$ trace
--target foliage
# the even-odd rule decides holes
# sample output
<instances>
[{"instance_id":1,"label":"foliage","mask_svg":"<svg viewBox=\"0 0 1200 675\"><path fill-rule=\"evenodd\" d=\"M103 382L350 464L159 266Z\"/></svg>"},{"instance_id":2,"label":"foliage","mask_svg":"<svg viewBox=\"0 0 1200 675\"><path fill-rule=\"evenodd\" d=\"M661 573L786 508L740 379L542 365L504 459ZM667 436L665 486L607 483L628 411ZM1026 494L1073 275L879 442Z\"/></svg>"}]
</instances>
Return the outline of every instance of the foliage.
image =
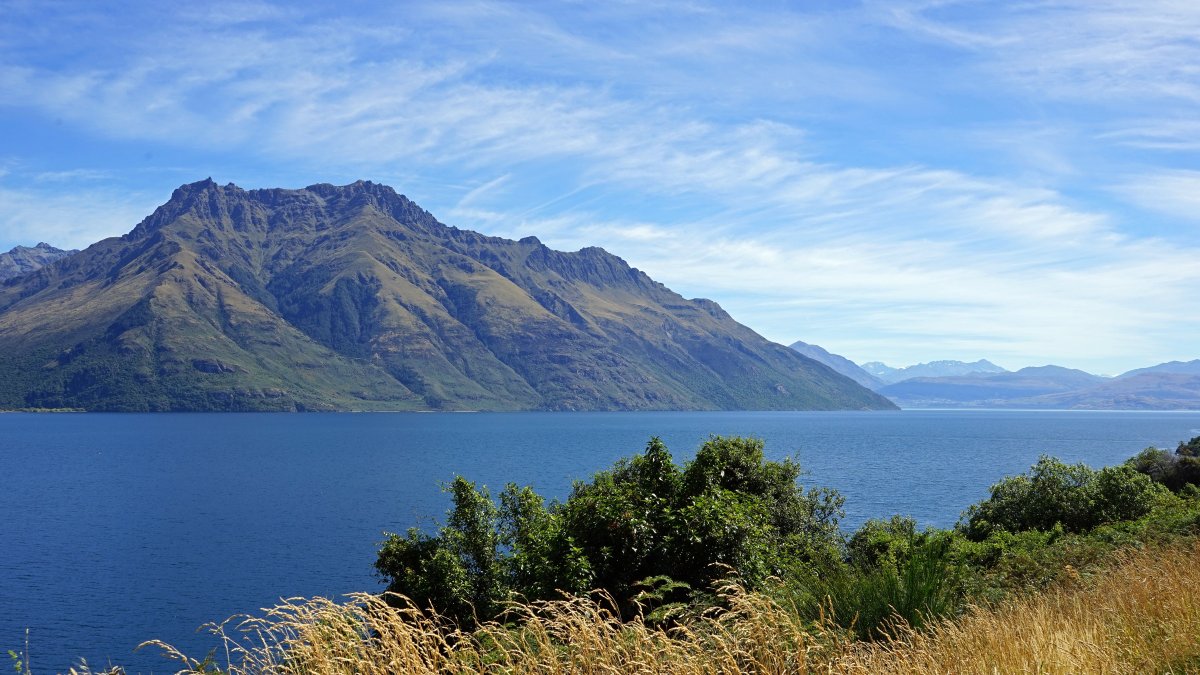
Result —
<instances>
[{"instance_id":1,"label":"foliage","mask_svg":"<svg viewBox=\"0 0 1200 675\"><path fill-rule=\"evenodd\" d=\"M918 536L917 524L914 518L896 515L888 520L872 519L865 522L849 539L847 546L847 559L850 564L859 569L870 569L885 564L896 564L909 556L914 539Z\"/></svg>"},{"instance_id":2,"label":"foliage","mask_svg":"<svg viewBox=\"0 0 1200 675\"><path fill-rule=\"evenodd\" d=\"M795 461L765 461L761 439L711 437L684 467L677 466L662 441L652 438L642 455L618 461L614 467L575 485L567 501L548 506L532 489L508 485L496 506L485 489L459 477L448 487L454 502L447 522L434 536L411 530L404 536L390 535L381 548L375 567L393 591L464 623L500 615L505 600L515 596L536 600L555 598L559 591L579 593L599 588L613 596L622 614L632 616L646 579L669 578L671 583L657 585L655 599L661 603L677 602L693 591L704 592L725 575L735 575L750 588L760 587L769 577L795 573L800 568L833 564L840 554L841 497L829 490L802 490L796 483L801 471Z\"/></svg>"},{"instance_id":3,"label":"foliage","mask_svg":"<svg viewBox=\"0 0 1200 675\"><path fill-rule=\"evenodd\" d=\"M1200 549L1193 543L1129 551L1108 561L1089 584L1066 586L992 607L980 607L952 621L933 621L920 630L897 622L891 638L872 642L853 640L827 617L805 621L785 599L728 585L723 588L724 608L688 617L666 632L639 620L626 621L602 598L574 597L514 606L517 623L488 622L467 632L408 604L390 608L379 595L357 594L344 604L321 598L288 601L257 616L236 618L213 628L227 655L230 675L342 675L510 673L612 673L694 675L721 673L793 674L800 673L1146 673L1195 672L1200 654L1200 567L1195 564ZM184 666L183 673L203 673L201 663L160 642L151 642Z\"/></svg>"},{"instance_id":4,"label":"foliage","mask_svg":"<svg viewBox=\"0 0 1200 675\"><path fill-rule=\"evenodd\" d=\"M239 643L220 626L231 673L520 672L1190 672L1200 665L1200 590L1200 494L1174 496L1131 465L1096 471L1043 457L1028 473L1005 479L968 516L987 514L988 532L982 538L969 517L955 530L919 530L911 517L869 521L843 543L835 528L841 501L834 494L799 490L795 463L764 461L760 440L710 437L692 461L680 468L657 438L643 453L576 485L567 502L548 505L533 490L509 485L494 502L487 490L460 477L448 486L454 509L436 534L391 535L378 553L377 569L407 598L361 594L343 606L324 599L289 603L236 624L249 635ZM155 641L192 673L221 671L211 657L199 662ZM1051 518L1034 518L1010 502L1021 498L1055 510ZM723 570L741 578L720 579Z\"/></svg>"},{"instance_id":5,"label":"foliage","mask_svg":"<svg viewBox=\"0 0 1200 675\"><path fill-rule=\"evenodd\" d=\"M821 600L832 612L834 620L853 631L861 639L875 639L889 635L899 624L918 628L934 620L957 613L964 604L961 575L951 556L952 535L947 532L930 531L922 534L909 533L903 546L888 546L888 553L866 567L850 566L822 580L819 586Z\"/></svg>"},{"instance_id":6,"label":"foliage","mask_svg":"<svg viewBox=\"0 0 1200 675\"><path fill-rule=\"evenodd\" d=\"M1170 495L1168 491L1145 475L1126 465L1093 470L1082 464L1068 465L1054 458L1043 456L1027 473L1005 478L991 487L990 498L969 508L964 515L966 533L973 540L982 541L997 530L1016 532L1027 530L1047 531L1059 526L1067 532L1085 532L1105 523L1139 518L1147 513L1160 501Z\"/></svg>"},{"instance_id":7,"label":"foliage","mask_svg":"<svg viewBox=\"0 0 1200 675\"><path fill-rule=\"evenodd\" d=\"M1167 451L1152 447L1148 448L1127 462L1128 466L1150 477L1154 482L1162 484L1174 492L1180 492L1189 486L1200 486L1200 435L1186 442L1181 442L1173 455Z\"/></svg>"}]
</instances>

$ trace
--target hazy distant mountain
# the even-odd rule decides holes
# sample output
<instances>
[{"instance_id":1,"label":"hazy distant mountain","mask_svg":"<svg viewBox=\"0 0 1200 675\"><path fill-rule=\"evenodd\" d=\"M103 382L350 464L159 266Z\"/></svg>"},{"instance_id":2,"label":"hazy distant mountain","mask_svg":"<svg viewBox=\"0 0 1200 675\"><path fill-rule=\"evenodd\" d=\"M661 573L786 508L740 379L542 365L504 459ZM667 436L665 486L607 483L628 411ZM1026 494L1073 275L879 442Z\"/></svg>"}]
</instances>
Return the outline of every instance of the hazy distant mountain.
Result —
<instances>
[{"instance_id":1,"label":"hazy distant mountain","mask_svg":"<svg viewBox=\"0 0 1200 675\"><path fill-rule=\"evenodd\" d=\"M598 247L567 253L551 250L532 237L513 242L447 226L389 187L361 181L350 186L315 185L299 190L250 190L206 180L182 187L126 236L109 239L0 285L0 407L70 407L105 410L486 409L891 409L892 403L829 369L740 325L712 301L685 299Z\"/></svg>"},{"instance_id":2,"label":"hazy distant mountain","mask_svg":"<svg viewBox=\"0 0 1200 675\"><path fill-rule=\"evenodd\" d=\"M882 381L853 362L839 355L831 353L819 346L798 341L790 345L790 347L805 356L828 366L837 372L848 377L863 386L875 390L884 385Z\"/></svg>"},{"instance_id":3,"label":"hazy distant mountain","mask_svg":"<svg viewBox=\"0 0 1200 675\"><path fill-rule=\"evenodd\" d=\"M860 364L860 367L863 371L882 381L898 370L898 369L890 367L881 362L875 361Z\"/></svg>"},{"instance_id":4,"label":"hazy distant mountain","mask_svg":"<svg viewBox=\"0 0 1200 675\"><path fill-rule=\"evenodd\" d=\"M885 384L890 384L913 378L924 377L936 378L940 377L959 376L981 373L1004 373L1006 370L986 360L982 359L972 363L968 363L952 360L942 360L918 364L902 368L892 368L880 362L871 362L862 364L861 368L868 373L877 378Z\"/></svg>"},{"instance_id":5,"label":"hazy distant mountain","mask_svg":"<svg viewBox=\"0 0 1200 675\"><path fill-rule=\"evenodd\" d=\"M79 252L75 250L62 250L40 241L35 247L17 246L6 253L0 254L0 281L31 272L64 257Z\"/></svg>"},{"instance_id":6,"label":"hazy distant mountain","mask_svg":"<svg viewBox=\"0 0 1200 675\"><path fill-rule=\"evenodd\" d=\"M903 407L1011 407L1010 401L1085 389L1103 383L1105 379L1082 371L1053 366L1023 368L1015 372L988 373L942 377L923 377L909 379L885 386L878 391Z\"/></svg>"},{"instance_id":7,"label":"hazy distant mountain","mask_svg":"<svg viewBox=\"0 0 1200 675\"><path fill-rule=\"evenodd\" d=\"M1200 360L1185 363L1175 362L1132 371L1117 378L1104 378L1081 371L1054 366L1032 367L1009 373L909 379L886 386L878 390L904 408L1008 408L1051 409L1200 410Z\"/></svg>"},{"instance_id":8,"label":"hazy distant mountain","mask_svg":"<svg viewBox=\"0 0 1200 675\"><path fill-rule=\"evenodd\" d=\"M1200 374L1191 374L1172 372L1144 372L1139 374L1116 378L1085 389L1040 397L1034 400L1017 402L1021 407L1095 409L1152 410L1200 410Z\"/></svg>"},{"instance_id":9,"label":"hazy distant mountain","mask_svg":"<svg viewBox=\"0 0 1200 675\"><path fill-rule=\"evenodd\" d=\"M1200 375L1200 359L1185 362L1173 361L1139 369L1131 370L1117 377L1119 379L1125 379L1148 373L1157 373L1191 375Z\"/></svg>"}]
</instances>

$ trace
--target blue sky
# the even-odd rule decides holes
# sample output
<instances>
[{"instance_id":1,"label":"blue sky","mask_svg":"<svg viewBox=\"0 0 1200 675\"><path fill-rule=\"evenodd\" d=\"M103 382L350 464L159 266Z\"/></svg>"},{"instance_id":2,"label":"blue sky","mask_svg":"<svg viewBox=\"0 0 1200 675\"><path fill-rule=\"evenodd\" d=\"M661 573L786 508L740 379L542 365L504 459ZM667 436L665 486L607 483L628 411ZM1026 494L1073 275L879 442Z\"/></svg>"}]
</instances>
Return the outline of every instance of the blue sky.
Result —
<instances>
[{"instance_id":1,"label":"blue sky","mask_svg":"<svg viewBox=\"0 0 1200 675\"><path fill-rule=\"evenodd\" d=\"M525 2L279 3L109 3L0 0L0 250L42 241L73 248L128 231L179 185L209 177L248 188L343 184L362 178L391 185L451 225L512 238L534 235L558 250L600 245L686 296L714 298L739 320L772 340L813 342L860 362L879 359L895 367L933 359L990 359L1008 368L1054 363L1106 374L1200 354L1200 3L1188 1L929 2Z\"/></svg>"}]
</instances>

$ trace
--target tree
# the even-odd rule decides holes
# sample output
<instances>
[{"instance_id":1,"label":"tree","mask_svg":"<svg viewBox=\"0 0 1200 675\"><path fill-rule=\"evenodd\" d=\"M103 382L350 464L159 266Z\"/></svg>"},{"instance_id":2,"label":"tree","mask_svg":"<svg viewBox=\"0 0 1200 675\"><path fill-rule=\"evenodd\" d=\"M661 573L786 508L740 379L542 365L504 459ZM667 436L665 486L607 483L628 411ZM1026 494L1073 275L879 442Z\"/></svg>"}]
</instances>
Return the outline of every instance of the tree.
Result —
<instances>
[{"instance_id":1,"label":"tree","mask_svg":"<svg viewBox=\"0 0 1200 675\"><path fill-rule=\"evenodd\" d=\"M1200 485L1200 435L1186 442L1181 442L1173 455L1167 451L1152 447L1148 448L1129 460L1126 464L1135 470L1146 475L1152 480L1165 486L1173 492L1180 492L1190 485Z\"/></svg>"},{"instance_id":2,"label":"tree","mask_svg":"<svg viewBox=\"0 0 1200 675\"><path fill-rule=\"evenodd\" d=\"M577 482L566 502L549 505L531 489L508 485L496 506L485 490L459 476L448 488L455 502L446 525L433 537L410 529L408 536L390 535L381 549L375 566L392 591L406 595L422 605L432 605L459 621L498 615L506 598L549 599L562 590L577 593L597 588L611 593L623 611L630 612L644 580L670 578L674 596L659 599L675 601L690 589L702 591L727 574L736 574L751 588L769 577L838 558L842 498L830 490L803 491L796 482L801 468L794 461L765 461L761 439L711 437L697 452L696 458L680 469L661 440L652 437L642 455L618 461L611 469L597 473L590 482Z\"/></svg>"},{"instance_id":3,"label":"tree","mask_svg":"<svg viewBox=\"0 0 1200 675\"><path fill-rule=\"evenodd\" d=\"M503 560L498 547L500 542L498 511L485 488L480 488L460 476L444 489L452 494L453 505L447 525L432 537L412 527L404 537L392 533L383 543L375 564L378 573L390 582L386 591L406 596L420 606L436 608L442 615L467 623L475 612L490 616L498 612L507 590L502 575Z\"/></svg>"},{"instance_id":4,"label":"tree","mask_svg":"<svg viewBox=\"0 0 1200 675\"><path fill-rule=\"evenodd\" d=\"M991 487L990 497L968 509L964 515L966 532L972 539L983 540L996 530L1015 532L1027 530L1047 531L1059 525L1067 532L1086 532L1101 524L1138 518L1149 512L1169 491L1129 465L1109 467L1096 471L1083 464L1068 465L1055 458L1043 456L1027 473L1005 478Z\"/></svg>"}]
</instances>

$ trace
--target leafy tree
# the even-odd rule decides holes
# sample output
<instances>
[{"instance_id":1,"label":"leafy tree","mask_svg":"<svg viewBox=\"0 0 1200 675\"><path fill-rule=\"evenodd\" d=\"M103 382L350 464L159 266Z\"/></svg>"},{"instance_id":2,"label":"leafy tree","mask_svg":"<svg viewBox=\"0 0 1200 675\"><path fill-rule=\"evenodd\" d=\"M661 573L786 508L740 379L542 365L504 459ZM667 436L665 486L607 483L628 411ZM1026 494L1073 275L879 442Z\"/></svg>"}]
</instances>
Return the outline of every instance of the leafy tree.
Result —
<instances>
[{"instance_id":1,"label":"leafy tree","mask_svg":"<svg viewBox=\"0 0 1200 675\"><path fill-rule=\"evenodd\" d=\"M1145 450L1127 462L1130 467L1150 477L1154 482L1162 484L1174 492L1182 492L1185 487L1200 485L1200 435L1186 442L1181 442L1173 455L1167 451L1152 447Z\"/></svg>"},{"instance_id":2,"label":"leafy tree","mask_svg":"<svg viewBox=\"0 0 1200 675\"><path fill-rule=\"evenodd\" d=\"M588 560L569 534L563 530L563 522L554 511L547 509L543 498L527 486L519 488L511 482L500 495L499 539L508 556L504 559L508 584L515 592L531 598L551 598L559 591L582 593L592 589L593 574Z\"/></svg>"},{"instance_id":3,"label":"leafy tree","mask_svg":"<svg viewBox=\"0 0 1200 675\"><path fill-rule=\"evenodd\" d=\"M1186 442L1181 442L1176 450L1176 455L1183 457L1197 458L1200 457L1200 436L1196 436Z\"/></svg>"},{"instance_id":4,"label":"leafy tree","mask_svg":"<svg viewBox=\"0 0 1200 675\"><path fill-rule=\"evenodd\" d=\"M458 477L448 488L455 502L446 525L434 537L412 530L406 536L390 535L380 550L375 567L393 590L424 605L431 604L458 621L499 614L504 599L519 595L529 599L552 598L560 591L581 592L600 587L614 596L623 610L631 611L644 581L653 579L660 601L678 601L688 590L703 591L722 576L732 573L754 588L768 577L836 559L840 553L841 497L829 490L802 491L796 482L801 469L794 461L765 461L761 439L711 437L684 468L677 466L660 438L651 439L642 455L620 460L611 469L597 473L590 482L577 482L566 502L548 505L532 489L508 485L496 506L485 489Z\"/></svg>"},{"instance_id":5,"label":"leafy tree","mask_svg":"<svg viewBox=\"0 0 1200 675\"><path fill-rule=\"evenodd\" d=\"M378 572L390 581L387 591L405 595L421 606L436 608L444 615L459 621L467 621L477 611L491 616L498 611L506 589L501 577L503 564L499 550L498 511L485 488L480 488L460 476L445 489L452 494L453 505L447 525L435 536L429 536L412 527L404 537L392 533L383 543L375 565Z\"/></svg>"},{"instance_id":6,"label":"leafy tree","mask_svg":"<svg viewBox=\"0 0 1200 675\"><path fill-rule=\"evenodd\" d=\"M917 524L914 518L896 515L888 520L872 519L865 522L850 538L847 545L848 563L859 569L869 569L886 564L894 564L907 558L911 550L912 544L918 535Z\"/></svg>"},{"instance_id":7,"label":"leafy tree","mask_svg":"<svg viewBox=\"0 0 1200 675\"><path fill-rule=\"evenodd\" d=\"M1138 518L1147 513L1169 492L1144 474L1127 465L1093 470L1082 464L1068 465L1055 458L1043 456L1027 473L1005 478L992 486L989 498L969 508L965 514L965 528L970 538L981 541L997 530L1016 532L1027 530L1049 530L1059 525L1067 532L1086 532L1101 524Z\"/></svg>"}]
</instances>

